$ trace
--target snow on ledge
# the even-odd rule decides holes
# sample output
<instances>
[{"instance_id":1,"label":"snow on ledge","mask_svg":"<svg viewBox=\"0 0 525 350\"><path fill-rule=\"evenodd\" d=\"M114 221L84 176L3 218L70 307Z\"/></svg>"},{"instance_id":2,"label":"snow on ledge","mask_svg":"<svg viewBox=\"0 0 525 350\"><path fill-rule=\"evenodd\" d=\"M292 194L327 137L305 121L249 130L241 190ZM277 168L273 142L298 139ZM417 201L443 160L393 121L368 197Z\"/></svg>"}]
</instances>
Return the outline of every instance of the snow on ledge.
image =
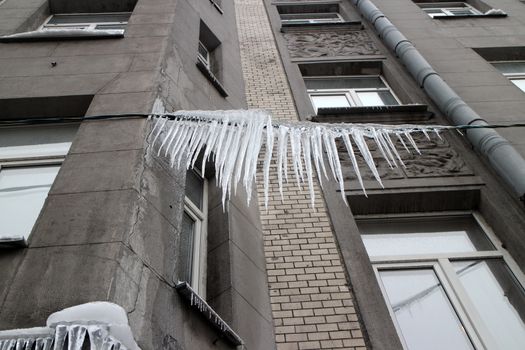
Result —
<instances>
[{"instance_id":1,"label":"snow on ledge","mask_svg":"<svg viewBox=\"0 0 525 350\"><path fill-rule=\"evenodd\" d=\"M107 302L92 302L71 307L51 314L47 320L45 327L0 331L0 349L8 349L27 350L31 349L44 350L53 348L62 350L67 341L67 350L81 350L86 338L89 342L91 350L140 350L134 339L130 328L125 310L121 307L115 304Z\"/></svg>"}]
</instances>

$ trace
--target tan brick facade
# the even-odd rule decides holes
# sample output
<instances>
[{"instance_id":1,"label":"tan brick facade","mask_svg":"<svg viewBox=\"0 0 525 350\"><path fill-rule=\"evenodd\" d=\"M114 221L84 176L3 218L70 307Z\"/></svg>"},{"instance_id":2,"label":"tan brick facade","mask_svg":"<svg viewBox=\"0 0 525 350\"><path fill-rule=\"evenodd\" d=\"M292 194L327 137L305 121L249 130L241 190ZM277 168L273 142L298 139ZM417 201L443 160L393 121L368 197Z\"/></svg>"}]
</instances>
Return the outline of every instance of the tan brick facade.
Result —
<instances>
[{"instance_id":1,"label":"tan brick facade","mask_svg":"<svg viewBox=\"0 0 525 350\"><path fill-rule=\"evenodd\" d=\"M265 236L265 252L276 339L279 350L310 349L366 349L354 306L351 292L348 287L340 257L320 190L316 185L316 209L311 209L307 191L300 191L292 182L284 188L284 201L280 196L277 185L277 175L271 178L270 200L267 211L264 207L262 187L258 187L262 225ZM249 108L261 108L271 111L275 119L297 120L294 103L275 43L274 38L262 0L235 0L243 72L245 79L247 100Z\"/></svg>"}]
</instances>

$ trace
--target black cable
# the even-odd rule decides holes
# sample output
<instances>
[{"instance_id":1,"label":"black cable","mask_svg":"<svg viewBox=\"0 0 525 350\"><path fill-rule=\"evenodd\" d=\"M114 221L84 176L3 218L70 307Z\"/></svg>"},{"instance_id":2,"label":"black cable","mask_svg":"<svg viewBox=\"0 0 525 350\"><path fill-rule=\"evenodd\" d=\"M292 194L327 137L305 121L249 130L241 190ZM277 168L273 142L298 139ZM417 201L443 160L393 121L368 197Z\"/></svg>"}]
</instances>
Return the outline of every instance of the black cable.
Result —
<instances>
[{"instance_id":1,"label":"black cable","mask_svg":"<svg viewBox=\"0 0 525 350\"><path fill-rule=\"evenodd\" d=\"M21 118L4 119L0 119L0 125L10 125L14 126L19 125L31 125L46 124L82 122L82 121L97 120L127 119L138 118L146 118L150 116L162 116L172 120L176 119L176 115L170 114L154 114L132 113L125 113L123 114L113 114L103 115L81 116L83 117L75 116L51 117L38 117L19 119ZM489 128L493 129L500 128L525 127L525 123L514 123L512 124L492 124L470 125L464 125L452 126L442 125L447 129L465 130L468 129L482 129ZM433 126L428 124L424 126Z\"/></svg>"}]
</instances>

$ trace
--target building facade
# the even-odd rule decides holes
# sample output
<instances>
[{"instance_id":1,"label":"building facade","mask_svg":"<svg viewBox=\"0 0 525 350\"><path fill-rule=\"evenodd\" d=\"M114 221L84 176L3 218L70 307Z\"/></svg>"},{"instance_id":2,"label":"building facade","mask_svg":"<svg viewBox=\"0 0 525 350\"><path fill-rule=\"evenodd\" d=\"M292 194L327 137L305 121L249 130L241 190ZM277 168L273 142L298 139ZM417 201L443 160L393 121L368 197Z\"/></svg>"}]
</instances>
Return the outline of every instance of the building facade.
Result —
<instances>
[{"instance_id":1,"label":"building facade","mask_svg":"<svg viewBox=\"0 0 525 350\"><path fill-rule=\"evenodd\" d=\"M2 346L13 350L17 339L49 341L78 337L76 325L89 330L85 342L97 343L87 325L100 325L109 339L128 348L153 349L521 349L525 343L524 243L525 143L520 128L482 129L443 133L442 137L415 135L421 153L402 153L404 166L392 167L381 157L381 150L370 145L384 188L366 171L363 156L357 156L368 195L364 194L340 144L348 206L343 202L334 179L320 179L315 183L316 207L312 209L308 192L290 181L279 195L277 175L271 175L269 205L265 208L261 183L249 206L242 189L223 206L211 162L204 171L174 169L156 147L150 135L151 123L141 116L165 111L267 109L277 121L296 121L397 124L510 124L522 121L525 73L525 4L517 0L492 0L459 2L396 0L139 0L122 1L0 0L0 236L1 240L0 325ZM97 301L114 303L81 316L76 312L48 317L59 310ZM126 322L134 341L115 331L112 322Z\"/></svg>"}]
</instances>

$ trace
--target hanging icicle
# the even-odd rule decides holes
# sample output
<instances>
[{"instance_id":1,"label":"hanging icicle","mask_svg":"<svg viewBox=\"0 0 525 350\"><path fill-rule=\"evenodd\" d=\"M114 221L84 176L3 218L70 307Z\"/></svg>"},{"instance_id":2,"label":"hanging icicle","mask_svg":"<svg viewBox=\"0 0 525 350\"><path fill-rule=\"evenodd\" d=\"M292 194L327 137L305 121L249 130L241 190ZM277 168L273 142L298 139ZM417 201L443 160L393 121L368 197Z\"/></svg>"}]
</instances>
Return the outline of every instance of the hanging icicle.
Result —
<instances>
[{"instance_id":1,"label":"hanging icicle","mask_svg":"<svg viewBox=\"0 0 525 350\"><path fill-rule=\"evenodd\" d=\"M453 127L444 126L357 124L327 124L307 122L296 122L276 123L272 121L269 113L262 110L234 110L232 111L180 111L172 114L154 115L150 117L154 122L150 136L158 155L166 156L170 161L171 166L180 167L183 163L186 169L194 166L199 156L203 155L201 170L204 175L204 164L209 161L214 162L217 182L222 189L223 208L226 200L241 182L246 190L249 204L256 175L260 152L264 149L262 169L265 206L268 206L270 171L275 149L276 153L277 178L279 189L282 197L283 180L289 182L288 168L291 163L294 178L298 186L307 185L313 208L315 203L314 180L315 175L321 183L331 175L338 184L345 204L344 179L336 141L341 141L349 155L354 172L365 195L366 192L356 156L358 150L365 163L379 184L383 187L375 162L368 146L367 140L375 143L379 152L391 168L404 164L394 142L399 141L403 149L421 154L413 137L414 133L422 133L429 139L432 132L440 138L439 132Z\"/></svg>"}]
</instances>

